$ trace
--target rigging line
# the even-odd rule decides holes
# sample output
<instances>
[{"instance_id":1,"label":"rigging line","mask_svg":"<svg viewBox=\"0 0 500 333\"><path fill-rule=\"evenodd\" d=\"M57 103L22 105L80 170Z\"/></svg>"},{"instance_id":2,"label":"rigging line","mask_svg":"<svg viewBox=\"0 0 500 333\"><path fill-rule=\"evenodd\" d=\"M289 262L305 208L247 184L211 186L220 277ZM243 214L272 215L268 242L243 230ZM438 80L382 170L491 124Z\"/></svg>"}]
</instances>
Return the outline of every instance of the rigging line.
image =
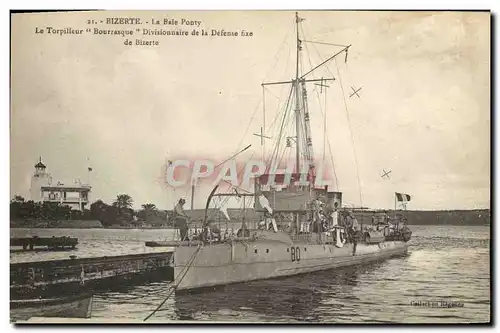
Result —
<instances>
[{"instance_id":1,"label":"rigging line","mask_svg":"<svg viewBox=\"0 0 500 333\"><path fill-rule=\"evenodd\" d=\"M342 47L344 48L348 46L349 45L345 45L330 43L315 41L313 41L303 40L303 42L308 43L320 44L325 45L329 45L333 46Z\"/></svg>"},{"instance_id":2,"label":"rigging line","mask_svg":"<svg viewBox=\"0 0 500 333\"><path fill-rule=\"evenodd\" d=\"M214 170L228 161L232 159L241 153L245 151L251 147L251 145L249 145L244 148L244 149L239 150L234 154L230 156L230 157L216 165L214 168Z\"/></svg>"},{"instance_id":3,"label":"rigging line","mask_svg":"<svg viewBox=\"0 0 500 333\"><path fill-rule=\"evenodd\" d=\"M268 93L269 93L278 100L278 107L277 105L278 113L280 112L280 105L284 90L286 85L281 85L279 96L274 93L273 92L273 91L265 86L262 86L266 88ZM285 74L288 67L288 65L290 61L290 51L289 53L286 61L285 70ZM280 119L279 118L278 114L275 118L275 120L278 119ZM266 130L266 128L263 129ZM274 120L273 123L274 125Z\"/></svg>"},{"instance_id":4,"label":"rigging line","mask_svg":"<svg viewBox=\"0 0 500 333\"><path fill-rule=\"evenodd\" d=\"M278 170L274 170L274 166L277 169L283 160L283 158L287 150L285 146L284 148L281 148L279 152L277 154L275 160L275 165L273 165L273 172L275 172Z\"/></svg>"},{"instance_id":5,"label":"rigging line","mask_svg":"<svg viewBox=\"0 0 500 333\"><path fill-rule=\"evenodd\" d=\"M289 104L292 96L292 92L294 91L293 86L291 86L289 96L285 107L285 111L283 115L283 119L281 125L280 132L277 139L277 143L274 150L273 149L273 153L270 158L267 162L270 163L274 157L275 153L276 151L276 154L278 149L280 142L281 144L281 138L283 130L284 122L285 121L287 112L289 108Z\"/></svg>"},{"instance_id":6,"label":"rigging line","mask_svg":"<svg viewBox=\"0 0 500 333\"><path fill-rule=\"evenodd\" d=\"M274 159L278 149L279 149L279 145L280 139L281 134L280 134L282 130L278 130L277 132L278 132L274 140L273 141L271 154L265 162L265 163L269 163ZM280 127L281 129L284 125L285 123L286 111L288 110L284 109L283 111L282 118L283 118L280 122ZM267 170L267 164L266 166L266 172Z\"/></svg>"},{"instance_id":7,"label":"rigging line","mask_svg":"<svg viewBox=\"0 0 500 333\"><path fill-rule=\"evenodd\" d=\"M328 144L329 147L330 157L332 168L335 180L336 189L338 190L339 189L337 173L336 172L334 160L331 145L330 140L328 135L326 135L326 140ZM324 117L326 119L327 109L326 88L325 90L325 106L324 113L320 102L319 105L319 109L321 113ZM310 54L307 45L307 43L305 47L308 55L309 61L312 67L312 63ZM321 61L323 59L322 58L319 53L319 52L315 46L314 44L313 46ZM315 89L318 100L320 100L319 92ZM331 76L334 77L333 73L329 70L328 66L326 66ZM326 153L324 151L323 161L324 161ZM315 78L314 74L313 73L313 78ZM326 126L325 124L325 128L326 130ZM304 32L303 35L305 36ZM326 120L325 122L326 125Z\"/></svg>"},{"instance_id":8,"label":"rigging line","mask_svg":"<svg viewBox=\"0 0 500 333\"><path fill-rule=\"evenodd\" d=\"M304 117L303 108L298 112L300 113L299 128L301 140L301 144L304 150L300 152L300 156L302 156L304 160L301 160L301 164L304 165L309 164L309 161L307 161L307 140L304 121ZM301 99L301 104L303 107L303 99ZM302 171L298 169L297 168L297 172L299 173ZM299 88L302 89L302 87Z\"/></svg>"},{"instance_id":9,"label":"rigging line","mask_svg":"<svg viewBox=\"0 0 500 333\"><path fill-rule=\"evenodd\" d=\"M283 76L285 76L290 62L291 56L291 49L288 53L288 54L284 69L284 73ZM281 85L280 94L280 99L283 94L285 86L286 85ZM292 25L291 30L293 27Z\"/></svg>"},{"instance_id":10,"label":"rigging line","mask_svg":"<svg viewBox=\"0 0 500 333\"><path fill-rule=\"evenodd\" d=\"M286 85L281 85L279 96L275 95L268 87L267 89L269 93L270 93L278 99L278 104L277 109L278 111L276 116L273 122L273 126L277 119L279 119L280 109L280 105L284 90L285 86ZM291 52L289 50L288 54L284 70L286 72L284 73L285 75L290 61L291 56L290 55ZM264 131L266 131L266 128L264 128Z\"/></svg>"},{"instance_id":11,"label":"rigging line","mask_svg":"<svg viewBox=\"0 0 500 333\"><path fill-rule=\"evenodd\" d=\"M282 49L285 44L288 44L287 40L290 33L290 31L292 31L294 26L292 25L290 25L290 27L281 44L275 56L275 58L274 65L269 69L264 78L264 81L266 81L268 76L272 69L276 67L277 61L278 63L280 52L281 54ZM288 52L289 54L291 53L289 52Z\"/></svg>"},{"instance_id":12,"label":"rigging line","mask_svg":"<svg viewBox=\"0 0 500 333\"><path fill-rule=\"evenodd\" d=\"M295 132L296 128L295 123L295 111L292 110L293 105L290 105L289 113L285 123L285 125L283 129L283 134L281 135L281 139L285 139L286 141L289 136L293 138L295 138L295 144L297 140L297 137ZM286 150L287 150L287 146L285 142L285 145L284 145L280 148L282 153ZM278 156L276 159L278 160Z\"/></svg>"},{"instance_id":13,"label":"rigging line","mask_svg":"<svg viewBox=\"0 0 500 333\"><path fill-rule=\"evenodd\" d=\"M285 86L286 85L281 85L279 96L275 94L268 88L266 88L268 92L278 100L278 104L277 109L278 110L277 115L274 120L279 119L280 108L280 104L283 94ZM291 56L290 57L291 52L289 50L287 57L284 69L284 75L286 74L290 60ZM289 34L293 27L293 25L288 32L288 34ZM266 131L266 129L264 126L264 131ZM274 123L276 121L273 121L273 125Z\"/></svg>"},{"instance_id":14,"label":"rigging line","mask_svg":"<svg viewBox=\"0 0 500 333\"><path fill-rule=\"evenodd\" d=\"M325 102L324 100L325 106L325 111L323 114L321 103L321 99L317 90L317 86L316 86L311 93L314 94L315 91L316 93L319 104L319 108L321 112L323 115L323 148L322 165L323 171L325 168L325 159L326 151L325 153L326 143L326 125L327 119L326 115L327 97L327 90L325 87ZM305 47L311 69L313 67L310 53L308 49L307 44L305 44ZM313 79L317 78L316 77L313 72L312 75ZM305 39L305 33L306 32L302 31L302 34ZM302 26L301 29L303 29ZM321 84L323 84L322 81Z\"/></svg>"},{"instance_id":15,"label":"rigging line","mask_svg":"<svg viewBox=\"0 0 500 333\"><path fill-rule=\"evenodd\" d=\"M362 192L360 179L359 172L359 168L357 160L357 152L356 154L354 135L352 130L348 109L345 94L339 69L338 64L336 59L334 59L336 64L337 72L342 93L346 114L348 122L349 130L351 135L351 139L353 146L354 159L357 173L358 186L359 190L360 201L360 205L363 206L362 197Z\"/></svg>"},{"instance_id":16,"label":"rigging line","mask_svg":"<svg viewBox=\"0 0 500 333\"><path fill-rule=\"evenodd\" d=\"M290 157L292 149L284 149L282 153L282 157L281 157L279 162L281 163L281 162L285 156L286 153L287 157L286 155L286 161L289 161L290 159Z\"/></svg>"},{"instance_id":17,"label":"rigging line","mask_svg":"<svg viewBox=\"0 0 500 333\"><path fill-rule=\"evenodd\" d=\"M182 274L183 274L181 278L178 283L174 286L171 287L172 290L163 301L159 304L155 310L146 317L143 321L146 321L153 316L156 312L160 310L161 308L170 297L175 291L176 287L181 283L188 270L194 261L195 258L201 247L199 244L198 248L193 254L188 261L187 265L184 267L178 275L177 278Z\"/></svg>"},{"instance_id":18,"label":"rigging line","mask_svg":"<svg viewBox=\"0 0 500 333\"><path fill-rule=\"evenodd\" d=\"M272 129L273 129L278 119L280 118L283 111L280 107L281 97L279 97L273 94L270 89L264 86L265 89L267 89L267 92L270 93L278 99L278 108L277 106L278 111L275 116L271 124L268 128L268 133L272 133ZM266 130L266 128L263 129Z\"/></svg>"},{"instance_id":19,"label":"rigging line","mask_svg":"<svg viewBox=\"0 0 500 333\"><path fill-rule=\"evenodd\" d=\"M237 146L236 151L239 151L242 144L247 134L254 119L256 114L260 107L262 100L260 100L253 113L245 131L240 141Z\"/></svg>"},{"instance_id":20,"label":"rigging line","mask_svg":"<svg viewBox=\"0 0 500 333\"><path fill-rule=\"evenodd\" d=\"M243 192L252 193L238 186L235 186L228 181L226 180L221 180L224 182L230 185L231 186L227 189L226 193L228 193L234 188L235 188ZM220 200L221 206L225 205L230 198L231 197L226 197L224 202L222 202L222 199ZM245 166L243 165L237 173L238 174L240 174L242 170L243 170ZM252 159L255 153L254 151L247 161Z\"/></svg>"},{"instance_id":21,"label":"rigging line","mask_svg":"<svg viewBox=\"0 0 500 333\"><path fill-rule=\"evenodd\" d=\"M233 189L233 188L238 190L242 192L251 193L250 191L238 186L236 186L232 184L227 180L221 180L224 182L228 184L229 185L231 185L231 189ZM227 193L231 190L229 190L225 193Z\"/></svg>"},{"instance_id":22,"label":"rigging line","mask_svg":"<svg viewBox=\"0 0 500 333\"><path fill-rule=\"evenodd\" d=\"M294 118L292 117L288 117L286 120L284 127L286 129L284 130L285 134L289 133L293 133L292 129L293 125L294 125L292 119ZM279 148L276 157L277 164L279 165L283 159L284 155L286 151L290 151L285 145L283 148Z\"/></svg>"},{"instance_id":23,"label":"rigging line","mask_svg":"<svg viewBox=\"0 0 500 333\"><path fill-rule=\"evenodd\" d=\"M311 67L312 68L313 66L311 58L311 53L309 51L307 44L305 46L306 52L308 56L309 64ZM320 60L320 61L324 61L323 60L319 54L319 53L316 48L317 54L318 52L318 56ZM312 78L313 76L313 79L317 79L313 71ZM305 34L303 30L302 33L305 38ZM333 74L332 77L334 77Z\"/></svg>"},{"instance_id":24,"label":"rigging line","mask_svg":"<svg viewBox=\"0 0 500 333\"><path fill-rule=\"evenodd\" d=\"M325 109L323 121L324 121L323 128L323 150L322 167L323 171L325 168L326 142L327 122L327 116L326 118L327 111L326 113L327 107L327 90L326 88L324 92L325 96L325 102L324 100Z\"/></svg>"},{"instance_id":25,"label":"rigging line","mask_svg":"<svg viewBox=\"0 0 500 333\"><path fill-rule=\"evenodd\" d=\"M335 180L336 189L338 192L339 188L339 185L336 171L334 167L334 162L332 150L329 138L327 138L329 149L330 155L332 166L333 171Z\"/></svg>"},{"instance_id":26,"label":"rigging line","mask_svg":"<svg viewBox=\"0 0 500 333\"><path fill-rule=\"evenodd\" d=\"M268 129L268 133L272 134L275 131L277 131L278 124L280 124L279 120L282 119L283 116L286 111L287 113L286 107L286 103L285 105L281 105L281 107L279 111L276 115L271 125ZM276 142L277 137L275 137L273 141Z\"/></svg>"},{"instance_id":27,"label":"rigging line","mask_svg":"<svg viewBox=\"0 0 500 333\"><path fill-rule=\"evenodd\" d=\"M336 171L333 154L332 151L332 146L328 135L327 138L329 148L330 158L334 175L336 188L337 190L340 188ZM319 58L322 60L322 58L318 50L314 44L313 46ZM333 73L330 70L328 66L325 66L332 77L334 77ZM323 111L320 104L320 112L323 113ZM324 115L326 118L326 104L325 107L325 115ZM318 100L319 98L319 93L317 92ZM306 50L308 50L307 45L306 43Z\"/></svg>"},{"instance_id":28,"label":"rigging line","mask_svg":"<svg viewBox=\"0 0 500 333\"><path fill-rule=\"evenodd\" d=\"M271 69L268 72L265 77L264 81L266 80L268 75L272 68L276 67L276 65L278 62L280 53L284 46L290 32L293 28L292 24L282 42L280 47L275 57L275 62ZM252 123L256 113L260 106L261 100L254 111L251 118L244 135L243 136L239 144L238 145L238 149L240 148L245 136L247 134L251 124ZM290 52L288 52L288 55L285 68L285 72L288 65L290 58ZM281 98L275 95L270 91L272 95L276 96L279 100L281 100ZM280 95L284 92L283 91L284 87L281 88ZM285 109L285 113L286 115L286 111ZM263 92L264 94L264 89ZM265 109L265 104L264 107ZM187 196L187 191L186 194Z\"/></svg>"},{"instance_id":29,"label":"rigging line","mask_svg":"<svg viewBox=\"0 0 500 333\"><path fill-rule=\"evenodd\" d=\"M239 190L243 192L251 193L253 192L248 191L243 188L238 186L234 186L232 183L227 180L221 180L224 182L229 185L230 185L226 192L227 193L228 193L234 188ZM221 207L222 207L229 201L230 197L226 197L225 199L224 197L224 201L220 200ZM236 172L237 175L241 173L241 172L245 167L246 166L242 165L239 172ZM250 161L255 153L255 152L253 152L249 159Z\"/></svg>"},{"instance_id":30,"label":"rigging line","mask_svg":"<svg viewBox=\"0 0 500 333\"><path fill-rule=\"evenodd\" d=\"M276 125L276 124L281 117L283 112L285 111L281 110L276 114L276 115L271 124L268 128L268 129L267 133L272 134L274 132Z\"/></svg>"},{"instance_id":31,"label":"rigging line","mask_svg":"<svg viewBox=\"0 0 500 333\"><path fill-rule=\"evenodd\" d=\"M318 97L319 108L322 114L323 114L321 103L321 99L316 85L310 94L314 94L315 91L316 93L317 99ZM306 53L308 57L309 64L313 69L313 66L311 58L311 54L307 45L306 43L305 46ZM326 121L326 87L325 89L325 113L324 117ZM303 34L305 40L306 36L303 27L301 27L302 33ZM324 169L324 162L325 156L324 158L325 153L323 153L323 171ZM313 79L317 79L313 71L312 74ZM325 129L325 133L326 131L326 122L324 125ZM310 117L309 122L311 125L311 119ZM314 155L310 157L314 159ZM325 145L325 142L322 143ZM321 58L320 56L320 60L322 60ZM333 74L332 77L334 77ZM311 114L311 112L308 113ZM322 150L325 151L325 149Z\"/></svg>"},{"instance_id":32,"label":"rigging line","mask_svg":"<svg viewBox=\"0 0 500 333\"><path fill-rule=\"evenodd\" d=\"M285 148L287 147L285 146L278 155L276 159L276 167L278 167L283 160L285 154L287 150L290 151L290 150Z\"/></svg>"},{"instance_id":33,"label":"rigging line","mask_svg":"<svg viewBox=\"0 0 500 333\"><path fill-rule=\"evenodd\" d=\"M337 56L343 52L347 52L347 51L350 46L351 45L349 45L332 56L325 60L321 63L307 72L306 74L303 74L301 78L303 78L311 73L317 69L333 59L335 59Z\"/></svg>"},{"instance_id":34,"label":"rigging line","mask_svg":"<svg viewBox=\"0 0 500 333\"><path fill-rule=\"evenodd\" d=\"M248 146L232 155L232 156L221 162L214 167L214 170L226 162L232 159L236 156L245 151L252 146L250 145L248 145ZM244 189L237 186L232 185L230 182L226 180L222 180L218 183L220 184L220 182L225 182L230 185L231 185L227 190L226 193L230 193L228 192L232 190L232 187L234 187L246 192L251 193L248 191L244 190ZM255 153L256 152L252 152L252 154L249 159L251 159ZM243 165L240 170L240 174L243 167L244 169L244 165ZM228 197L225 203L223 204L227 203L227 200L229 200L229 197ZM237 175L239 174L237 170Z\"/></svg>"},{"instance_id":35,"label":"rigging line","mask_svg":"<svg viewBox=\"0 0 500 333\"><path fill-rule=\"evenodd\" d=\"M274 97L279 100L281 99L281 97L272 92L268 87L270 86L263 85L261 86L268 90L268 93L272 95Z\"/></svg>"},{"instance_id":36,"label":"rigging line","mask_svg":"<svg viewBox=\"0 0 500 333\"><path fill-rule=\"evenodd\" d=\"M266 112L265 105L266 107L265 98L265 86L262 86L262 90L263 112L263 123L261 129L261 133L262 137L260 138L262 149L262 160L266 159L265 158L265 139L263 136L266 132Z\"/></svg>"},{"instance_id":37,"label":"rigging line","mask_svg":"<svg viewBox=\"0 0 500 333\"><path fill-rule=\"evenodd\" d=\"M227 193L231 192L232 188L237 189L242 192L245 192L250 194L253 193L249 191L242 188L241 187L232 185L229 181L225 180L222 181L225 182L230 186L226 192ZM220 199L220 207L221 207L225 206L230 199L231 197L227 196L229 197L225 197L222 199Z\"/></svg>"}]
</instances>

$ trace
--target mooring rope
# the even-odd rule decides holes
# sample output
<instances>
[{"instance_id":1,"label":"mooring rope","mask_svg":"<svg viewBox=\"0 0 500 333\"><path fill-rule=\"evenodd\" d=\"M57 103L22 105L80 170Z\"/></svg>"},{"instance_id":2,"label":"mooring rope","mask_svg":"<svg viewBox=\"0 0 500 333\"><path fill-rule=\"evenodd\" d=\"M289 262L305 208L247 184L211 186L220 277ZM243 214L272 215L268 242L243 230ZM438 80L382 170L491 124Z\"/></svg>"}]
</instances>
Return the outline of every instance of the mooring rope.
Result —
<instances>
[{"instance_id":1,"label":"mooring rope","mask_svg":"<svg viewBox=\"0 0 500 333\"><path fill-rule=\"evenodd\" d=\"M181 271L177 277L174 281L178 281L175 286L171 286L172 290L167 296L148 316L143 319L143 321L146 321L153 316L156 312L160 310L161 308L175 291L180 283L181 283L183 279L194 262L196 256L200 250L201 249L201 245L199 245L197 249L193 254L188 261L188 264ZM178 280L178 277L182 274L181 278Z\"/></svg>"}]
</instances>

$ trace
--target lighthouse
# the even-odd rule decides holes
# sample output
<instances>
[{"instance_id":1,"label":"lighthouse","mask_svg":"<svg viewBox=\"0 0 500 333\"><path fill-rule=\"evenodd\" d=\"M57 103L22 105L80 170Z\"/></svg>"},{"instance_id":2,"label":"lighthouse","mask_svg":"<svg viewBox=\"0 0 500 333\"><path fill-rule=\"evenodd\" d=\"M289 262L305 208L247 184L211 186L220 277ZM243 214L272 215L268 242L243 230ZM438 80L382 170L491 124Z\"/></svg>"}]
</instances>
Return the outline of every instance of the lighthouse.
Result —
<instances>
[{"instance_id":1,"label":"lighthouse","mask_svg":"<svg viewBox=\"0 0 500 333\"><path fill-rule=\"evenodd\" d=\"M84 185L75 183L76 184L66 185L58 181L56 184L53 184L52 177L47 171L46 165L42 163L41 157L40 156L38 163L34 166L35 170L32 176L31 181L30 195L32 200L36 202L54 202L71 207L73 209L83 211L89 203L89 196L91 191L91 187L88 183Z\"/></svg>"},{"instance_id":2,"label":"lighthouse","mask_svg":"<svg viewBox=\"0 0 500 333\"><path fill-rule=\"evenodd\" d=\"M32 174L31 183L30 194L31 200L36 201L34 202L39 202L43 201L41 188L44 186L51 186L51 178L50 174L46 172L46 166L42 162L42 161L40 156L38 163L34 166L35 170L33 176Z\"/></svg>"}]
</instances>

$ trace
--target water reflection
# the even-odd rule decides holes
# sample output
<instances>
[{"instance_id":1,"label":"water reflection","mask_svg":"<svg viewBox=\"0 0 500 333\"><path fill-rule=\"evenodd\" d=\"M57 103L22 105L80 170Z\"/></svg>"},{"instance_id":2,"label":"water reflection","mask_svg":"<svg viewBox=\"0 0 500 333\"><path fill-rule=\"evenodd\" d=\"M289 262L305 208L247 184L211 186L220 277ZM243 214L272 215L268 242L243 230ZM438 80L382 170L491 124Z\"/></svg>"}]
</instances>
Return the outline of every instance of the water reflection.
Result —
<instances>
[{"instance_id":1,"label":"water reflection","mask_svg":"<svg viewBox=\"0 0 500 333\"><path fill-rule=\"evenodd\" d=\"M225 286L197 293L171 296L153 318L157 320L201 320L235 322L284 322L389 323L439 323L486 322L490 314L490 235L488 227L422 226L411 227L414 231L409 256L391 259L370 265L317 272L306 275ZM92 314L96 318L118 318L143 320L170 294L172 282L164 280L155 282L143 283L139 285L122 283L113 285L112 289L96 294ZM129 253L140 253L144 247L144 240L166 239L163 235L155 231L156 235L128 231L119 234L109 230L91 231L89 236L73 235L82 238L81 249L88 256L93 251L105 249L118 254L125 250ZM410 302L430 300L462 302L466 305L461 308L429 308L412 306ZM11 253L11 258L28 253Z\"/></svg>"},{"instance_id":2,"label":"water reflection","mask_svg":"<svg viewBox=\"0 0 500 333\"><path fill-rule=\"evenodd\" d=\"M268 318L277 321L281 319L316 322L320 321L323 310L319 308L327 302L329 306L329 315L335 315L335 308L340 308L342 300L357 298L353 290L359 283L359 274L364 274L368 270L376 270L380 263L367 266L361 266L317 272L298 276L236 284L195 292L175 294L175 313L178 319L195 320L209 313L227 313L252 312L260 317ZM337 305L332 299L339 301Z\"/></svg>"}]
</instances>

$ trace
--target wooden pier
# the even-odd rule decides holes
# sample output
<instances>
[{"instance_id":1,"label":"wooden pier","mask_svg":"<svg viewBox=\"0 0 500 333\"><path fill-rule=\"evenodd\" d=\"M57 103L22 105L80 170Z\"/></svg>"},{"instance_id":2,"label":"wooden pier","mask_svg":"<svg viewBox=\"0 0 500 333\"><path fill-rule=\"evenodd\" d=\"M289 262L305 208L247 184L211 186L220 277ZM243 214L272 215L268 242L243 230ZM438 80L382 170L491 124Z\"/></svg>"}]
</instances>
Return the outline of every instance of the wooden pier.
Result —
<instances>
[{"instance_id":1,"label":"wooden pier","mask_svg":"<svg viewBox=\"0 0 500 333\"><path fill-rule=\"evenodd\" d=\"M10 247L21 247L25 250L29 249L32 250L36 247L46 247L50 250L54 250L63 249L69 248L74 249L78 243L78 239L70 237L62 236L64 237L47 237L43 238L36 236L31 237L13 238L10 239Z\"/></svg>"},{"instance_id":2,"label":"wooden pier","mask_svg":"<svg viewBox=\"0 0 500 333\"><path fill-rule=\"evenodd\" d=\"M14 263L10 265L10 287L11 299L18 299L60 296L84 292L91 292L99 290L109 290L115 288L125 288L129 286L150 281L173 280L173 269L170 265L170 261L173 251L165 252L149 253L129 255L94 257L90 258L55 260L35 262Z\"/></svg>"}]
</instances>

